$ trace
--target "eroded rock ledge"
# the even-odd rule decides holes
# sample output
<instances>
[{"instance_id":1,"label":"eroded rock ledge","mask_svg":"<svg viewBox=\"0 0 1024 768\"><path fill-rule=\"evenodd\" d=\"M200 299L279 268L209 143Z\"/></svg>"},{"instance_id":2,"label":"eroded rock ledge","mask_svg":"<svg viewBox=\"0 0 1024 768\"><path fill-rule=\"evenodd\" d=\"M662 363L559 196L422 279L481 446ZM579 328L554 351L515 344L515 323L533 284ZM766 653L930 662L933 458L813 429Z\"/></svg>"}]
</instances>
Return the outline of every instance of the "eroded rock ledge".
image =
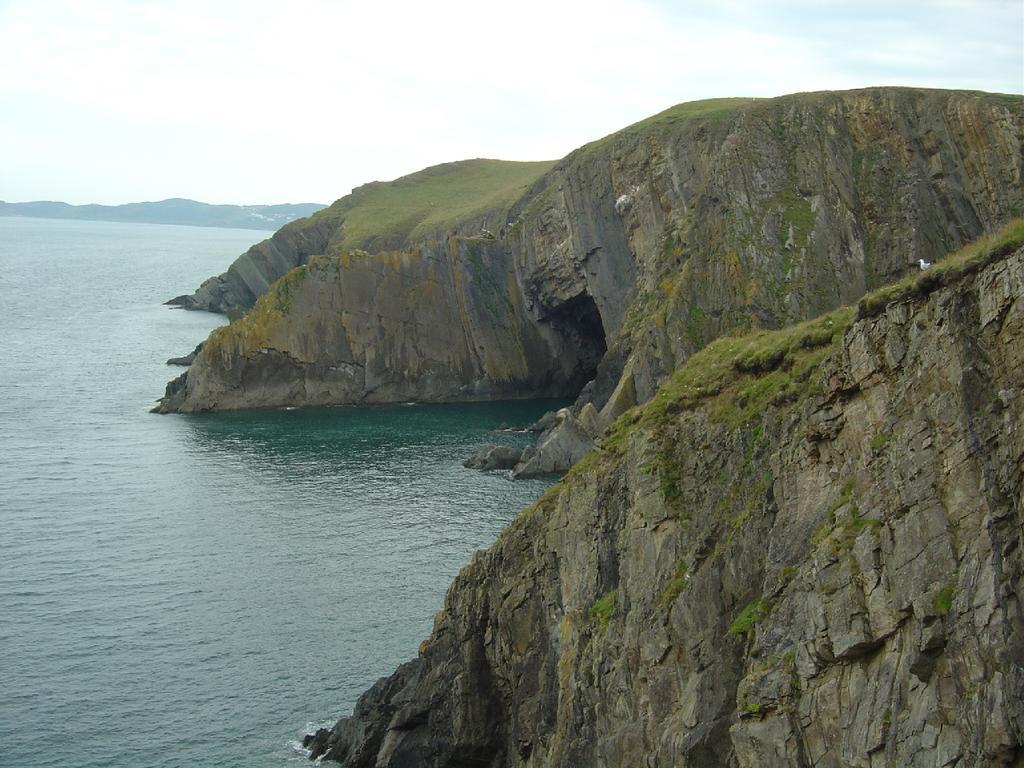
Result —
<instances>
[{"instance_id":1,"label":"eroded rock ledge","mask_svg":"<svg viewBox=\"0 0 1024 768\"><path fill-rule=\"evenodd\" d=\"M358 702L353 716L310 738L312 749L351 768L453 766L691 766L754 767L1012 766L1024 757L1024 558L1020 541L1024 527L1024 249L988 262L863 306L855 323L848 309L776 334L718 341L691 359L646 406L626 413L563 482L522 514L456 578L418 659L378 683Z\"/></svg>"}]
</instances>

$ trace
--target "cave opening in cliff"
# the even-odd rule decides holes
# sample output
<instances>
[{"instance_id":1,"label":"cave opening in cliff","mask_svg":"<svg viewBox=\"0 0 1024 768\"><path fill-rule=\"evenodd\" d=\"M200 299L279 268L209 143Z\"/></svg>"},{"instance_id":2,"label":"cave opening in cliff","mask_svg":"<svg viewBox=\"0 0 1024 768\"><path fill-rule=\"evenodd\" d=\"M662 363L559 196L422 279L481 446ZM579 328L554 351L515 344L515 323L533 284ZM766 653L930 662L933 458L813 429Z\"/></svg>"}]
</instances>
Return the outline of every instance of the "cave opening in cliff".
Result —
<instances>
[{"instance_id":1,"label":"cave opening in cliff","mask_svg":"<svg viewBox=\"0 0 1024 768\"><path fill-rule=\"evenodd\" d=\"M592 296L582 293L563 303L549 315L548 322L569 340L571 348L576 352L575 366L569 371L565 394L575 398L587 383L593 380L597 374L599 364L607 351L607 342L604 327L598 307Z\"/></svg>"}]
</instances>

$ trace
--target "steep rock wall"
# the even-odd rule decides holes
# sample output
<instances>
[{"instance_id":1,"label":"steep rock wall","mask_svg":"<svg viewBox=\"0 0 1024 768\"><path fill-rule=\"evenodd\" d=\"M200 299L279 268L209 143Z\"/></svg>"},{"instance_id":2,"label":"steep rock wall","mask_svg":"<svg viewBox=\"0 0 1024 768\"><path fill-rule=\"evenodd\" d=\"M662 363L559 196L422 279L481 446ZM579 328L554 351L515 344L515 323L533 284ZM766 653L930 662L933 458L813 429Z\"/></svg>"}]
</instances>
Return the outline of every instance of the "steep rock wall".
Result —
<instances>
[{"instance_id":1,"label":"steep rock wall","mask_svg":"<svg viewBox=\"0 0 1024 768\"><path fill-rule=\"evenodd\" d=\"M1024 758L1024 558L1020 541L1024 527L1024 248L971 269L934 275L889 303L866 303L853 326L847 309L791 331L717 342L690 361L646 407L626 413L594 452L463 569L453 584L419 657L373 687L360 701L353 716L311 738L311 748L352 768L439 766L801 766L1012 766Z\"/></svg>"},{"instance_id":2,"label":"steep rock wall","mask_svg":"<svg viewBox=\"0 0 1024 768\"><path fill-rule=\"evenodd\" d=\"M451 237L447 243L427 243L411 251L372 255L362 252L316 257L278 281L273 292L262 297L245 319L213 332L187 375L171 384L161 407L165 410L188 411L301 404L376 403L405 400L438 401L554 397L577 391L592 374L604 351L603 337L587 334L586 313L563 322L536 323L524 308L512 264L503 244L493 239ZM596 311L592 311L588 322L599 327Z\"/></svg>"}]
</instances>

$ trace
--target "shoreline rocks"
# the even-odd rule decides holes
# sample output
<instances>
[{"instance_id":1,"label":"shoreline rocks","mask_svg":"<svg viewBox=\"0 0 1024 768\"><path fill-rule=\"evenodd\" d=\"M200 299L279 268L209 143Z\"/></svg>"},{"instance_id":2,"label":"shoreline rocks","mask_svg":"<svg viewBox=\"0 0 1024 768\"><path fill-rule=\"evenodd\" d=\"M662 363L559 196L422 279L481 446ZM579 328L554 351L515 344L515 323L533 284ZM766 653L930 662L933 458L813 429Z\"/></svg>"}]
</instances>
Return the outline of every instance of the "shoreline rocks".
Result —
<instances>
[{"instance_id":1,"label":"shoreline rocks","mask_svg":"<svg viewBox=\"0 0 1024 768\"><path fill-rule=\"evenodd\" d=\"M194 349L193 351L184 356L171 358L166 361L166 365L179 366L187 367L192 365L206 342L200 342Z\"/></svg>"},{"instance_id":2,"label":"shoreline rocks","mask_svg":"<svg viewBox=\"0 0 1024 768\"><path fill-rule=\"evenodd\" d=\"M512 469L520 461L523 451L510 446L487 444L463 462L463 467L487 471Z\"/></svg>"},{"instance_id":3,"label":"shoreline rocks","mask_svg":"<svg viewBox=\"0 0 1024 768\"><path fill-rule=\"evenodd\" d=\"M565 472L593 447L593 438L567 407L556 412L555 422L547 431L542 434L536 446L524 450L512 473L512 478L528 478Z\"/></svg>"}]
</instances>

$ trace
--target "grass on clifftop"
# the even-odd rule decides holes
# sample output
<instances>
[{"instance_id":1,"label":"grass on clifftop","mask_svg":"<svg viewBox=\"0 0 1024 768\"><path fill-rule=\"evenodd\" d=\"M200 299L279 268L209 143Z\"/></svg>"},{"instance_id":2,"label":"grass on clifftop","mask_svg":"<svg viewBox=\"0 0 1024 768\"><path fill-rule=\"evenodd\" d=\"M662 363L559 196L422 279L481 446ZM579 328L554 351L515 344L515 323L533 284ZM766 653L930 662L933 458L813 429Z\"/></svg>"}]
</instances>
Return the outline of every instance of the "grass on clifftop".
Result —
<instances>
[{"instance_id":1,"label":"grass on clifftop","mask_svg":"<svg viewBox=\"0 0 1024 768\"><path fill-rule=\"evenodd\" d=\"M435 166L392 181L371 183L358 188L323 212L323 216L344 218L343 240L338 244L340 249L373 248L375 242L397 237L413 239L449 231L459 223L493 212L504 212L528 191L531 185L553 166L555 161L519 162L485 159L474 159Z\"/></svg>"},{"instance_id":2,"label":"grass on clifftop","mask_svg":"<svg viewBox=\"0 0 1024 768\"><path fill-rule=\"evenodd\" d=\"M757 100L749 97L731 97L700 100L678 104L652 116L583 146L581 152L589 152L604 146L621 137L630 136L641 136L667 128L677 123L697 118L716 120L727 117L743 106Z\"/></svg>"}]
</instances>

